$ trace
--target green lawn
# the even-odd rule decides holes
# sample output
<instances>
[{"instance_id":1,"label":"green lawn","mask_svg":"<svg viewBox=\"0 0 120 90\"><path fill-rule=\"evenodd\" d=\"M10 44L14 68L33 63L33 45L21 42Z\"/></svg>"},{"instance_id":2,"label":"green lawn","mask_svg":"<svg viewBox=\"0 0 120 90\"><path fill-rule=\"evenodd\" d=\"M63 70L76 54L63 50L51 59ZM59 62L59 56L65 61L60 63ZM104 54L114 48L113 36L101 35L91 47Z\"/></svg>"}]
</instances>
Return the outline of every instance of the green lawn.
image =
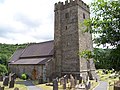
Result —
<instances>
[{"instance_id":1,"label":"green lawn","mask_svg":"<svg viewBox=\"0 0 120 90\"><path fill-rule=\"evenodd\" d=\"M113 90L114 82L118 81L120 79L118 77L112 78L108 77L111 75L111 71L108 72L108 74L103 74L102 69L97 70L98 73L97 73L101 81L105 81L109 83L108 90ZM43 89L44 90L53 90L53 86L47 86L44 84L37 84L39 85L35 85ZM91 82L92 86L90 90L94 90L92 89L94 88L100 83L95 81L96 80L91 80ZM62 85L58 84L59 86L59 90L63 90L62 87ZM67 89L65 90L69 90L67 87ZM36 83L37 83L37 82L36 81ZM68 84L67 86L68 87Z\"/></svg>"},{"instance_id":2,"label":"green lawn","mask_svg":"<svg viewBox=\"0 0 120 90\"><path fill-rule=\"evenodd\" d=\"M20 79L16 79L15 83L14 88L9 88L9 86L5 86L4 89L5 90L14 90L15 87L19 88L19 90L27 90L27 88L22 82L24 81ZM0 82L0 86L3 86L3 82Z\"/></svg>"},{"instance_id":3,"label":"green lawn","mask_svg":"<svg viewBox=\"0 0 120 90\"><path fill-rule=\"evenodd\" d=\"M118 77L114 78L111 78L109 77L111 73L110 72L107 74L103 74L102 69L98 70L97 71L101 81L105 81L109 83L109 85L108 90L113 90L114 82L118 81L119 79ZM15 86L14 88L10 88L7 86L6 86L4 90L14 90L15 87L16 87L20 88L18 89L21 90L27 90L27 87L23 84L23 80L20 79L16 79L15 84ZM34 84L39 87L43 89L41 90L53 90L53 86L46 86L46 84L38 84L38 81L33 81ZM92 89L95 88L99 83L94 80L89 81L91 82L91 86L92 86L90 90L94 90ZM59 87L59 89L57 90L63 90L62 87L63 86L59 84L61 83L58 83ZM67 88L66 90L71 90L68 88L69 86L69 84L67 84ZM3 82L0 82L0 86L2 86Z\"/></svg>"},{"instance_id":4,"label":"green lawn","mask_svg":"<svg viewBox=\"0 0 120 90\"><path fill-rule=\"evenodd\" d=\"M112 74L110 73L111 71L108 72L108 74L103 74L102 69L99 70L97 70L99 76L101 81L105 81L109 83L108 90L113 90L114 84L114 82L119 81L119 78L117 77L112 78L108 77Z\"/></svg>"},{"instance_id":5,"label":"green lawn","mask_svg":"<svg viewBox=\"0 0 120 90\"><path fill-rule=\"evenodd\" d=\"M46 84L38 84L38 81L33 81L33 85L34 84L39 87L43 89L41 90L53 90L53 86L46 86ZM92 85L90 90L91 90L97 86L98 84L99 83L94 80L91 80L91 83ZM59 82L58 85L58 90L63 90L63 86L62 85L61 86ZM67 83L66 88L66 90L70 90L69 87L70 87L70 83ZM52 84L52 83L51 82L51 84ZM71 88L71 90L72 90L72 89Z\"/></svg>"}]
</instances>

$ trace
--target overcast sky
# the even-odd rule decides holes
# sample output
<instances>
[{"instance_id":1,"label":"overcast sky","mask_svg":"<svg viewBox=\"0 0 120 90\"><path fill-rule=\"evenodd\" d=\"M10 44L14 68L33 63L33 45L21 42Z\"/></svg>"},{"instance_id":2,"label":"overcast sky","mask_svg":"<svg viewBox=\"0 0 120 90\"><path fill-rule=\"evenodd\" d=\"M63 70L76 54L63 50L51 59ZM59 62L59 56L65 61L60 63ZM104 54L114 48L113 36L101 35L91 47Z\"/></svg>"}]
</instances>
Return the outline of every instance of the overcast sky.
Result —
<instances>
[{"instance_id":1,"label":"overcast sky","mask_svg":"<svg viewBox=\"0 0 120 90\"><path fill-rule=\"evenodd\" d=\"M59 1L66 1L64 0L0 0L0 43L15 44L19 44L31 42L41 42L51 40L53 40L54 34L54 3L58 2ZM88 4L93 0L82 0L86 3Z\"/></svg>"}]
</instances>

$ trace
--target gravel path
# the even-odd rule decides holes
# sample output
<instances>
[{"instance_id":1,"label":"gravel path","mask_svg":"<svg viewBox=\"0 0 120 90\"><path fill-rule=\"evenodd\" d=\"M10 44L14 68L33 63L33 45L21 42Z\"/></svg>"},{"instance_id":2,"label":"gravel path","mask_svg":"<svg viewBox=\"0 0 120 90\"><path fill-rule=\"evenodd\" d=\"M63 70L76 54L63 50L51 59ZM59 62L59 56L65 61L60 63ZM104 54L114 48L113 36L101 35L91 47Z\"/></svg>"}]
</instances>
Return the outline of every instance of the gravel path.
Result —
<instances>
[{"instance_id":1,"label":"gravel path","mask_svg":"<svg viewBox=\"0 0 120 90\"><path fill-rule=\"evenodd\" d=\"M42 90L42 89L36 86L31 82L33 81L24 81L24 84L27 86L28 90Z\"/></svg>"},{"instance_id":2,"label":"gravel path","mask_svg":"<svg viewBox=\"0 0 120 90\"><path fill-rule=\"evenodd\" d=\"M107 90L108 84L107 82L101 81L100 80L100 84L93 90Z\"/></svg>"}]
</instances>

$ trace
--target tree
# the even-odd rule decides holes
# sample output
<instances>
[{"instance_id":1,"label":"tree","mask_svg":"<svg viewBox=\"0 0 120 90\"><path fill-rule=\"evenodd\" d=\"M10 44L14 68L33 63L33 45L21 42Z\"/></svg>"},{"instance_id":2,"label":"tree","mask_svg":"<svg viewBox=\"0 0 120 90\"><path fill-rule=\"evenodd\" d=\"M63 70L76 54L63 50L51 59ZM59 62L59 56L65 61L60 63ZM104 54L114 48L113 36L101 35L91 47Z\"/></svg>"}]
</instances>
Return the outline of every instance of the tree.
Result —
<instances>
[{"instance_id":1,"label":"tree","mask_svg":"<svg viewBox=\"0 0 120 90\"><path fill-rule=\"evenodd\" d=\"M5 65L0 64L0 75L2 75L9 72L7 70L5 66Z\"/></svg>"},{"instance_id":2,"label":"tree","mask_svg":"<svg viewBox=\"0 0 120 90\"><path fill-rule=\"evenodd\" d=\"M86 31L90 31L88 32L99 35L98 37L94 38L94 44L95 42L98 46L102 44L110 44L110 45L115 47L119 46L120 42L120 3L118 1L114 1L100 0L95 0L91 5L92 13L94 13L94 15L90 20L86 20L86 22L84 23L86 23L88 27L90 26L91 28L87 28Z\"/></svg>"},{"instance_id":3,"label":"tree","mask_svg":"<svg viewBox=\"0 0 120 90\"><path fill-rule=\"evenodd\" d=\"M84 22L87 27L87 30L86 28L85 32L89 32L95 35L97 37L94 37L93 42L98 46L102 45L107 44L111 46L112 46L114 47L110 50L109 51L109 55L106 55L107 57L106 61L107 60L109 59L112 64L111 66L115 69L118 70L120 69L119 65L120 67L120 2L117 0L109 0L111 1L105 0L96 0L91 4L91 8L93 15L94 13L93 17L88 20L84 20L86 21ZM94 54L96 54L99 52L94 52ZM93 58L95 58L94 56Z\"/></svg>"},{"instance_id":4,"label":"tree","mask_svg":"<svg viewBox=\"0 0 120 90\"><path fill-rule=\"evenodd\" d=\"M3 54L0 54L0 64L7 65L7 59L8 59L7 55Z\"/></svg>"}]
</instances>

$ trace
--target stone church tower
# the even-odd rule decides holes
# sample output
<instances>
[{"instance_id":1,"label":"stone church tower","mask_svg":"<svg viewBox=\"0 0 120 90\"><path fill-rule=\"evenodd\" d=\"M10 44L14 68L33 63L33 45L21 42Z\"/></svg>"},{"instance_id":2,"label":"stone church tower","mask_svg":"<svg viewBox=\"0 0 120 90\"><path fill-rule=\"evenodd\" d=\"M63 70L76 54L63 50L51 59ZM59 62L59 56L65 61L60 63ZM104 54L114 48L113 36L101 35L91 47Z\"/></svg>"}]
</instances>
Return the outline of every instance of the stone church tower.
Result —
<instances>
[{"instance_id":1,"label":"stone church tower","mask_svg":"<svg viewBox=\"0 0 120 90\"><path fill-rule=\"evenodd\" d=\"M86 27L82 24L84 20L90 18L90 15L89 6L85 4L82 0L72 0L68 1L68 0L64 2L66 3L60 2L59 2L55 4L55 11L54 35L54 43L55 57L54 55L55 61L55 73L57 76L61 76L67 74L80 75L81 73L84 77L85 76L89 73L92 77L95 73L95 67L93 61L94 60L90 60L89 64L88 61L83 58L82 58L77 54L80 52L84 50L91 50L93 49L92 42L92 35L88 33L83 33L83 31L85 28Z\"/></svg>"}]
</instances>

